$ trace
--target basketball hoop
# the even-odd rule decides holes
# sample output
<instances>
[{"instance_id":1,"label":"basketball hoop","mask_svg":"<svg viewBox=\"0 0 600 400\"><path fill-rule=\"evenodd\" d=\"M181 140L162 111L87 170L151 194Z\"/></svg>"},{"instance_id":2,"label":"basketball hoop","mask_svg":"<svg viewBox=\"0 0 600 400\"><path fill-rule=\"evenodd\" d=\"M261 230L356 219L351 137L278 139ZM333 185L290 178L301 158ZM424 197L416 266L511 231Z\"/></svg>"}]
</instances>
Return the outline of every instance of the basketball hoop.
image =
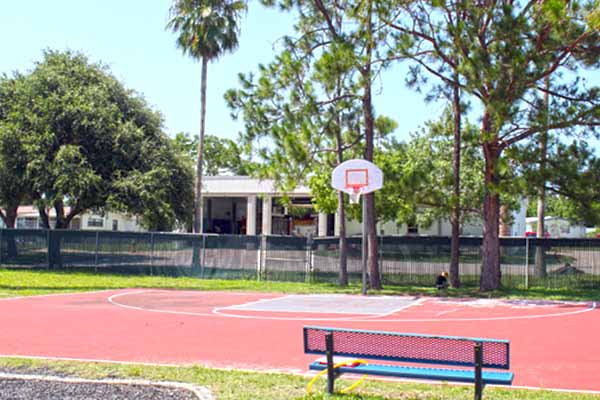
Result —
<instances>
[{"instance_id":1,"label":"basketball hoop","mask_svg":"<svg viewBox=\"0 0 600 400\"><path fill-rule=\"evenodd\" d=\"M369 172L368 168L349 168L344 171L345 180L344 184L346 191L349 195L351 204L358 204L362 193L364 188L368 186L369 182Z\"/></svg>"}]
</instances>

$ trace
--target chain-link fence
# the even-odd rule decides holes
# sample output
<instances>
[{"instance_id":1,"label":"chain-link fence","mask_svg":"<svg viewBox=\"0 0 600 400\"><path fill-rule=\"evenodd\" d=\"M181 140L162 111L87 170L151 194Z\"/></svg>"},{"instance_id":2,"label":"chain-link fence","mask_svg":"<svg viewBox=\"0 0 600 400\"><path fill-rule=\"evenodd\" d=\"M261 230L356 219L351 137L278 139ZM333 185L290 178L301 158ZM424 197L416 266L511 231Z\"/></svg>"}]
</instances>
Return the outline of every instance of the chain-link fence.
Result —
<instances>
[{"instance_id":1,"label":"chain-link fence","mask_svg":"<svg viewBox=\"0 0 600 400\"><path fill-rule=\"evenodd\" d=\"M196 276L204 278L239 279L254 279L276 281L336 282L339 276L341 251L338 238L311 238L279 236L207 235L94 231L0 229L0 266L7 268L35 268L88 270L102 272L175 276ZM528 287L532 286L586 288L600 288L600 239L565 239L501 238L501 260L502 284L506 287ZM450 268L450 237L398 236L382 236L378 238L379 268L383 284L432 286L436 275ZM482 237L463 237L460 241L459 267L461 282L467 286L478 286L480 277ZM347 241L347 270L349 282L361 282L361 237L349 237Z\"/></svg>"}]
</instances>

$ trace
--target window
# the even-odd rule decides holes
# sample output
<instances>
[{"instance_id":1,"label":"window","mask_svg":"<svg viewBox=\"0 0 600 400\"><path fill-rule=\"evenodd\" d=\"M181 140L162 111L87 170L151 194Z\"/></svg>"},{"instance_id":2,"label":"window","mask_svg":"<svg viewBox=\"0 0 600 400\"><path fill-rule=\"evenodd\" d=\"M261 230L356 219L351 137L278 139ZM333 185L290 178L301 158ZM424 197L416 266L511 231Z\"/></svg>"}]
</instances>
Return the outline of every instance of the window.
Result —
<instances>
[{"instance_id":1,"label":"window","mask_svg":"<svg viewBox=\"0 0 600 400\"><path fill-rule=\"evenodd\" d=\"M412 216L407 222L407 234L410 235L418 235L419 233L418 225L416 216Z\"/></svg>"},{"instance_id":2,"label":"window","mask_svg":"<svg viewBox=\"0 0 600 400\"><path fill-rule=\"evenodd\" d=\"M103 219L99 217L89 217L87 222L87 226L90 227L103 227Z\"/></svg>"},{"instance_id":3,"label":"window","mask_svg":"<svg viewBox=\"0 0 600 400\"><path fill-rule=\"evenodd\" d=\"M112 222L112 229L113 231L117 231L118 229L118 220L114 219Z\"/></svg>"},{"instance_id":4,"label":"window","mask_svg":"<svg viewBox=\"0 0 600 400\"><path fill-rule=\"evenodd\" d=\"M419 233L418 226L419 225L408 225L407 228L407 234L417 234Z\"/></svg>"},{"instance_id":5,"label":"window","mask_svg":"<svg viewBox=\"0 0 600 400\"><path fill-rule=\"evenodd\" d=\"M35 217L24 217L22 218L17 218L16 223L16 227L20 229L34 229L38 228L38 219Z\"/></svg>"}]
</instances>

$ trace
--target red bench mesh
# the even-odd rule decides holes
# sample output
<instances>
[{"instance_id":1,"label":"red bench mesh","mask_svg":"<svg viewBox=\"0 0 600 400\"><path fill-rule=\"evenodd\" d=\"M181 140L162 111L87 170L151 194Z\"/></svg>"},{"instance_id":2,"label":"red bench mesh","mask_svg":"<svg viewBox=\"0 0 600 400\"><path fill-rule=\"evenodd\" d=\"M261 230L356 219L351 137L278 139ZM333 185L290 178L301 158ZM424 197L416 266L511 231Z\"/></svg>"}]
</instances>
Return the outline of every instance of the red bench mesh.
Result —
<instances>
[{"instance_id":1,"label":"red bench mesh","mask_svg":"<svg viewBox=\"0 0 600 400\"><path fill-rule=\"evenodd\" d=\"M509 369L509 343L505 341L456 337L401 334L388 332L370 331L340 330L330 328L304 327L304 336L305 352L315 354L325 354L325 336L327 332L333 332L334 350L334 355L353 357L361 357L384 360L409 362L414 361L429 363L452 365L474 366L474 344L481 341L483 348L483 367Z\"/></svg>"}]
</instances>

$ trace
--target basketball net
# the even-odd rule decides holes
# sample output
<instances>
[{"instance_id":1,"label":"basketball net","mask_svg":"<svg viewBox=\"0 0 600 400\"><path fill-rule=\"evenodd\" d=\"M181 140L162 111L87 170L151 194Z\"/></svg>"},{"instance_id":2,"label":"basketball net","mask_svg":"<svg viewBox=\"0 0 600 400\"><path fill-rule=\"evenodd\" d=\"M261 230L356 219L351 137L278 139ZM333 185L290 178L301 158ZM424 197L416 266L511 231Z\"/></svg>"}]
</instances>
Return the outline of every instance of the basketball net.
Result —
<instances>
[{"instance_id":1,"label":"basketball net","mask_svg":"<svg viewBox=\"0 0 600 400\"><path fill-rule=\"evenodd\" d=\"M349 187L352 190L348 192L350 201L350 204L357 204L359 203L362 192L363 185L353 185Z\"/></svg>"}]
</instances>

